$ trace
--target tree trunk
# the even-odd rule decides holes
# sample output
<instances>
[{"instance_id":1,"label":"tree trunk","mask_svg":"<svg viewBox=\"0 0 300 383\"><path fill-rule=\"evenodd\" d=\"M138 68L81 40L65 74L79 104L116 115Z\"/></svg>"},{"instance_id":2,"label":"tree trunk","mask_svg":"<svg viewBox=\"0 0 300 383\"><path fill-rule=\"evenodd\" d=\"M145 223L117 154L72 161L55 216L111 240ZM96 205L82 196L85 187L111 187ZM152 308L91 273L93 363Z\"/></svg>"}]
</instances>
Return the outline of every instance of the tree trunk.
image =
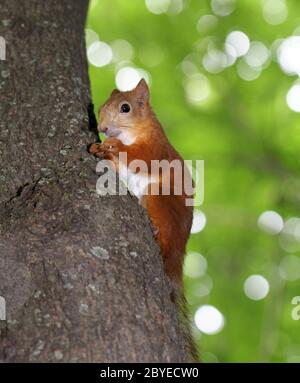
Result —
<instances>
[{"instance_id":1,"label":"tree trunk","mask_svg":"<svg viewBox=\"0 0 300 383\"><path fill-rule=\"evenodd\" d=\"M50 362L54 361L75 362L178 362L187 360L184 337L180 328L175 307L170 298L171 285L164 275L159 250L153 238L146 213L130 195L101 197L96 194L96 160L86 152L87 144L94 141L96 136L89 130L88 113L90 98L84 42L84 26L87 8L87 0L0 0L0 35L6 39L6 61L0 61L0 242L0 295L5 299L7 321L0 321L0 362Z\"/></svg>"}]
</instances>

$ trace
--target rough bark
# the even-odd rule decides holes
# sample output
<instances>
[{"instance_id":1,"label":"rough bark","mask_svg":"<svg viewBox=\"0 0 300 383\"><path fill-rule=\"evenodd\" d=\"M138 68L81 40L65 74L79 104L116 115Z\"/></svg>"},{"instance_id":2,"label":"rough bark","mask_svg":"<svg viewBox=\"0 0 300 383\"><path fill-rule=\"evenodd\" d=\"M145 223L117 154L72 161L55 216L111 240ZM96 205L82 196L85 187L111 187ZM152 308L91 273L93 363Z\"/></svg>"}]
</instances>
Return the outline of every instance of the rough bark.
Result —
<instances>
[{"instance_id":1,"label":"rough bark","mask_svg":"<svg viewBox=\"0 0 300 383\"><path fill-rule=\"evenodd\" d=\"M184 338L180 329L175 307L170 298L171 288L164 274L158 248L154 241L146 213L130 195L101 197L96 194L96 160L86 152L87 143L95 141L95 134L89 130L88 109L90 98L83 34L87 5L86 0L21 0L0 0L0 33L7 41L7 61L1 61L0 96L0 295L6 299L7 321L0 321L0 362L41 362L62 361L113 362L186 361Z\"/></svg>"}]
</instances>

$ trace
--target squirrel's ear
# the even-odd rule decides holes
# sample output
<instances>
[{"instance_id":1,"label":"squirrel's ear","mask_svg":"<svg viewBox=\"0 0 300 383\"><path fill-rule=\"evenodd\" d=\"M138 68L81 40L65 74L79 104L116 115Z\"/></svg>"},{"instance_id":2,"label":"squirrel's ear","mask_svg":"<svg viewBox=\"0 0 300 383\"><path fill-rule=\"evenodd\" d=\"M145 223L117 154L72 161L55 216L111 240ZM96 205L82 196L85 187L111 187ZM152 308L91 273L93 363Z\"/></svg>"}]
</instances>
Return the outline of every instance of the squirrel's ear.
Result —
<instances>
[{"instance_id":1,"label":"squirrel's ear","mask_svg":"<svg viewBox=\"0 0 300 383\"><path fill-rule=\"evenodd\" d=\"M147 84L145 80L146 79L141 79L134 90L135 94L136 92L137 97L143 101L148 101L149 99L149 89Z\"/></svg>"},{"instance_id":2,"label":"squirrel's ear","mask_svg":"<svg viewBox=\"0 0 300 383\"><path fill-rule=\"evenodd\" d=\"M113 91L111 93L111 97L116 95L121 92L117 89L113 89Z\"/></svg>"}]
</instances>

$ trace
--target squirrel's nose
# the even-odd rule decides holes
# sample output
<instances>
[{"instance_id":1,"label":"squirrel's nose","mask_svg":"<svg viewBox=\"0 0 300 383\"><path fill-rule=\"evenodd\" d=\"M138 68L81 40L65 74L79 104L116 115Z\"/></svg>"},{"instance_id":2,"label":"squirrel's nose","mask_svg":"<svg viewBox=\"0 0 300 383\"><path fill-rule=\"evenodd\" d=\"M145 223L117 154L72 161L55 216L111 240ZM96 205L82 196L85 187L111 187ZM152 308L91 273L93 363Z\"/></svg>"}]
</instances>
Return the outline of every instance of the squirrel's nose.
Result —
<instances>
[{"instance_id":1,"label":"squirrel's nose","mask_svg":"<svg viewBox=\"0 0 300 383\"><path fill-rule=\"evenodd\" d=\"M98 127L98 129L99 131L104 133L107 132L108 128L107 127L102 125L103 124L99 124Z\"/></svg>"}]
</instances>

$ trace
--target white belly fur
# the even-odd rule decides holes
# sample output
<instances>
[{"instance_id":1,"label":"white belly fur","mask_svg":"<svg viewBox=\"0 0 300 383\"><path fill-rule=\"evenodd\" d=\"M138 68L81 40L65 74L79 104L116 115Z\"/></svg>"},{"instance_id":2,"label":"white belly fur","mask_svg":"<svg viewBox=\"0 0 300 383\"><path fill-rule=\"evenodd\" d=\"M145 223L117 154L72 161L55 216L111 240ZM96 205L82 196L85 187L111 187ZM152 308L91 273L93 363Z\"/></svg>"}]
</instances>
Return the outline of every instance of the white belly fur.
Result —
<instances>
[{"instance_id":1,"label":"white belly fur","mask_svg":"<svg viewBox=\"0 0 300 383\"><path fill-rule=\"evenodd\" d=\"M125 184L130 192L134 195L141 201L142 196L144 195L147 187L149 183L153 183L157 181L152 177L148 175L144 174L135 173L131 171L124 165L120 163L119 168L119 177ZM124 145L130 145L134 143L136 138L134 135L127 131L123 131L115 138L119 139Z\"/></svg>"},{"instance_id":2,"label":"white belly fur","mask_svg":"<svg viewBox=\"0 0 300 383\"><path fill-rule=\"evenodd\" d=\"M124 182L130 192L136 196L139 200L140 203L142 196L146 194L147 186L151 183L155 183L156 179L155 178L145 174L134 173L128 169L125 165L120 165L119 168L119 175L120 179Z\"/></svg>"},{"instance_id":3,"label":"white belly fur","mask_svg":"<svg viewBox=\"0 0 300 383\"><path fill-rule=\"evenodd\" d=\"M120 140L124 145L130 145L134 143L135 141L135 136L130 133L131 132L125 131L117 135L119 136L115 137Z\"/></svg>"}]
</instances>

